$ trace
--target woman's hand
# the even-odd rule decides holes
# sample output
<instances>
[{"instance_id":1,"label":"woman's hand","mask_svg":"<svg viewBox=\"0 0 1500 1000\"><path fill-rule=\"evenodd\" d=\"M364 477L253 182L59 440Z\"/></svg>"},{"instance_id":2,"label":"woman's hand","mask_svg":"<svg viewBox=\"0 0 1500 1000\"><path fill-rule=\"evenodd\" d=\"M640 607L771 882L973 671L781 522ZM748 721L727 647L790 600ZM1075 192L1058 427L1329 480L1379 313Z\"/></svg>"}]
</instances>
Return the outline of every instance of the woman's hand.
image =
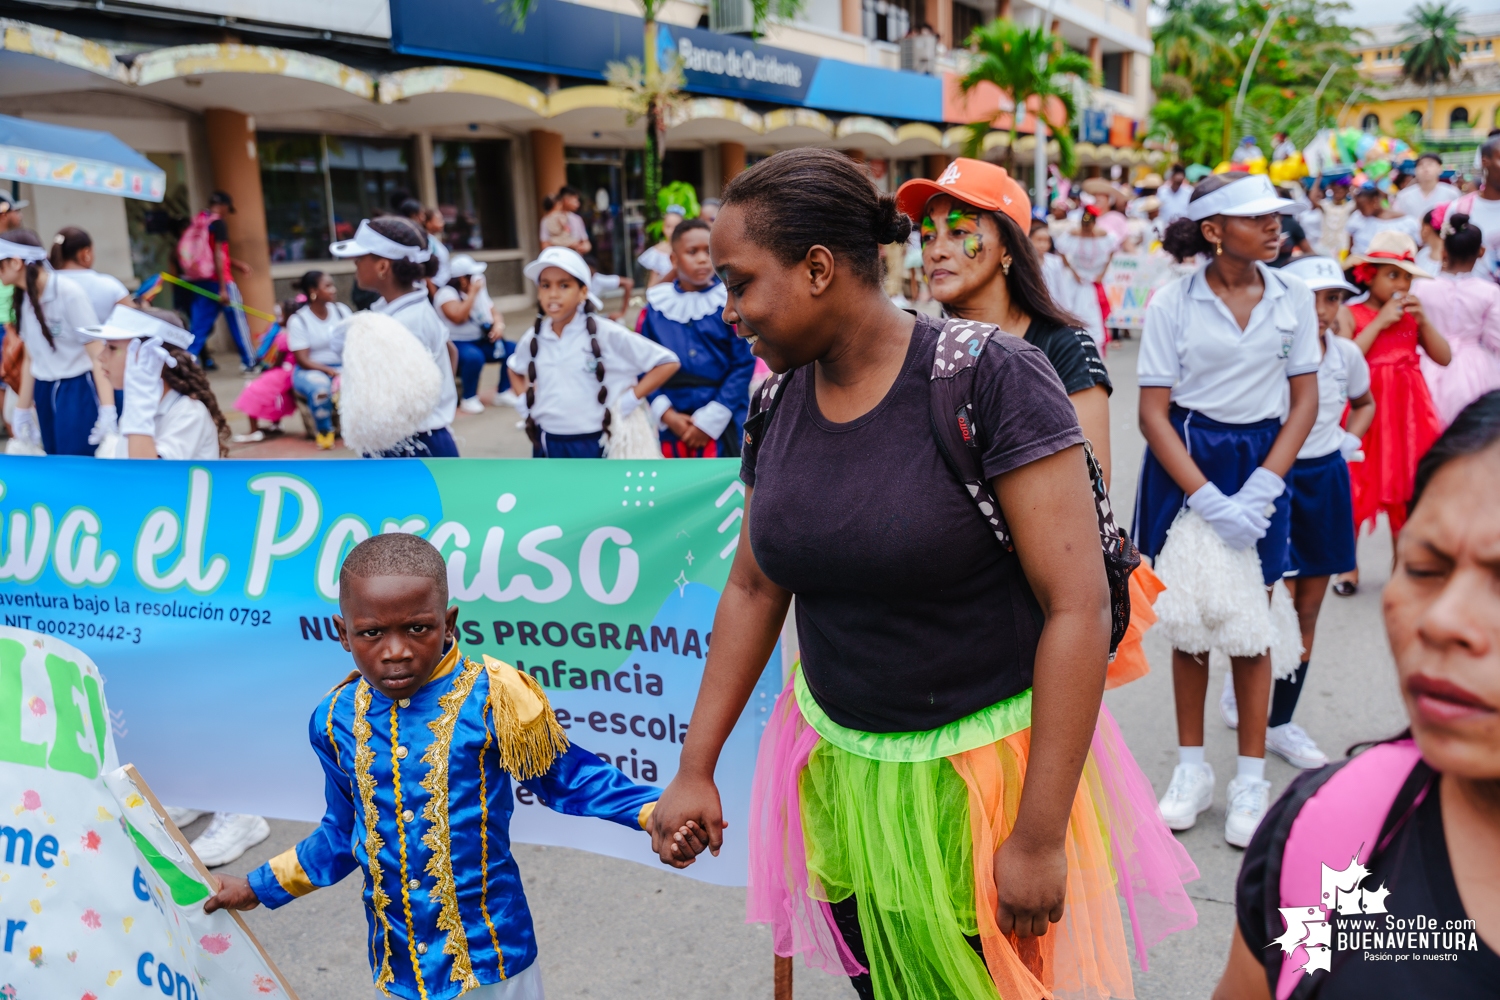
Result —
<instances>
[{"instance_id":1,"label":"woman's hand","mask_svg":"<svg viewBox=\"0 0 1500 1000\"><path fill-rule=\"evenodd\" d=\"M1015 933L1018 937L1035 937L1045 934L1050 924L1059 921L1063 914L1067 883L1067 859L1063 842L1040 848L1030 847L1013 835L1002 843L994 858L993 869L998 894L997 919L1001 934Z\"/></svg>"},{"instance_id":2,"label":"woman's hand","mask_svg":"<svg viewBox=\"0 0 1500 1000\"><path fill-rule=\"evenodd\" d=\"M694 860L694 845L678 841L678 834L691 823L697 825L700 840L706 835L708 849L715 857L719 854L723 840L722 831L727 825L723 819L719 793L711 777L695 775L686 771L680 771L662 795L649 820L652 847L663 863L679 869L688 867Z\"/></svg>"}]
</instances>

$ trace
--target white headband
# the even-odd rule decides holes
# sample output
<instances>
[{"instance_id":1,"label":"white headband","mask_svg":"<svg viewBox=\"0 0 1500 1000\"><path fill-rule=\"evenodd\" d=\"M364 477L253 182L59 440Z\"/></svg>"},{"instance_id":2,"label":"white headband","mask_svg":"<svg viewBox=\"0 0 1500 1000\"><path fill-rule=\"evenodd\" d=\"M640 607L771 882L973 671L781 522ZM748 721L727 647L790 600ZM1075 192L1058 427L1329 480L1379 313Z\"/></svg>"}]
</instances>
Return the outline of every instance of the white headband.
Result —
<instances>
[{"instance_id":1,"label":"white headband","mask_svg":"<svg viewBox=\"0 0 1500 1000\"><path fill-rule=\"evenodd\" d=\"M424 263L431 258L431 251L427 246L417 247L397 242L377 232L372 228L368 219L363 219L360 224L353 239L330 244L330 253L337 258L352 258L371 254L393 260L406 260L415 263Z\"/></svg>"},{"instance_id":2,"label":"white headband","mask_svg":"<svg viewBox=\"0 0 1500 1000\"><path fill-rule=\"evenodd\" d=\"M1280 197L1266 175L1250 175L1231 182L1189 203L1188 218L1196 222L1218 215L1250 217L1272 214L1295 205L1291 200Z\"/></svg>"},{"instance_id":3,"label":"white headband","mask_svg":"<svg viewBox=\"0 0 1500 1000\"><path fill-rule=\"evenodd\" d=\"M26 244L15 243L0 237L0 259L18 259L28 262L42 262L48 259L49 250L45 247L39 247Z\"/></svg>"}]
</instances>

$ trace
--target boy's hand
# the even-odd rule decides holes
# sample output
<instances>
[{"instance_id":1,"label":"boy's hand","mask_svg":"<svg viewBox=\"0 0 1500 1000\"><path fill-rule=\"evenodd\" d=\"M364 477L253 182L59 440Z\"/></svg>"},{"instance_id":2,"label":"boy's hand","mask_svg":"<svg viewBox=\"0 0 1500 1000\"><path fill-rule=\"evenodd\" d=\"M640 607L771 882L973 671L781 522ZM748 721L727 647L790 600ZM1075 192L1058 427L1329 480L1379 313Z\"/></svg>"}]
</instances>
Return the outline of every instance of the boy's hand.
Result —
<instances>
[{"instance_id":1,"label":"boy's hand","mask_svg":"<svg viewBox=\"0 0 1500 1000\"><path fill-rule=\"evenodd\" d=\"M682 861L681 867L691 864L696 857L709 847L709 840L706 832L693 820L689 820L687 824L681 827L668 838L668 850L675 862Z\"/></svg>"},{"instance_id":2,"label":"boy's hand","mask_svg":"<svg viewBox=\"0 0 1500 1000\"><path fill-rule=\"evenodd\" d=\"M246 911L255 908L261 903L246 878L230 875L219 875L220 886L217 892L205 901L204 912L211 913L221 909Z\"/></svg>"},{"instance_id":3,"label":"boy's hand","mask_svg":"<svg viewBox=\"0 0 1500 1000\"><path fill-rule=\"evenodd\" d=\"M680 772L669 785L650 819L652 846L663 863L676 868L686 868L705 845L712 854L717 855L722 845L722 832L725 826L717 790L712 780L694 779Z\"/></svg>"}]
</instances>

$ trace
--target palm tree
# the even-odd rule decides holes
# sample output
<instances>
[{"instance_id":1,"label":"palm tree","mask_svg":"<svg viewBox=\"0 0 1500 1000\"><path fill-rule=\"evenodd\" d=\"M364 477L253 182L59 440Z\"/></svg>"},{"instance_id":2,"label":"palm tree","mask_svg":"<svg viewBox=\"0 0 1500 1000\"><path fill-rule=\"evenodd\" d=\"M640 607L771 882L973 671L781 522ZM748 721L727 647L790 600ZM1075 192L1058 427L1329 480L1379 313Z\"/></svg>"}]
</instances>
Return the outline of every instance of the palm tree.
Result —
<instances>
[{"instance_id":1,"label":"palm tree","mask_svg":"<svg viewBox=\"0 0 1500 1000\"><path fill-rule=\"evenodd\" d=\"M1160 97L1151 109L1146 138L1158 140L1172 146L1179 161L1186 163L1207 163L1218 154L1221 143L1222 118L1219 112L1205 107L1198 98Z\"/></svg>"},{"instance_id":2,"label":"palm tree","mask_svg":"<svg viewBox=\"0 0 1500 1000\"><path fill-rule=\"evenodd\" d=\"M1414 83L1427 88L1427 112L1424 120L1426 128L1433 129L1434 91L1437 85L1448 81L1461 64L1463 53L1459 40L1462 30L1461 22L1466 13L1463 7L1454 7L1446 0L1436 0L1415 6L1405 26L1408 32L1402 42L1409 47L1403 55L1403 75Z\"/></svg>"},{"instance_id":3,"label":"palm tree","mask_svg":"<svg viewBox=\"0 0 1500 1000\"><path fill-rule=\"evenodd\" d=\"M626 64L612 63L606 67L608 82L625 90L627 111L632 123L637 116L646 122L643 172L645 203L643 207L647 223L659 222L658 194L661 185L667 111L683 84L683 76L674 54L664 68L658 56L658 19L668 0L635 0L643 19L643 62L631 58ZM803 9L805 0L750 0L755 34L773 17L785 20L793 18ZM511 19L518 31L523 29L527 18L541 0L498 0L504 13Z\"/></svg>"},{"instance_id":4,"label":"palm tree","mask_svg":"<svg viewBox=\"0 0 1500 1000\"><path fill-rule=\"evenodd\" d=\"M1024 107L1035 112L1036 163L1035 194L1037 204L1044 204L1046 189L1046 130L1040 126L1044 120L1058 144L1060 169L1067 175L1075 169L1072 123L1078 115L1071 76L1093 82L1095 66L1087 56L1066 47L1062 38L1041 27L1023 28L1010 19L998 19L973 30L967 41L977 57L959 83L965 94L987 81L1009 95L1014 105L1009 131L1012 166L1017 135L1017 117ZM970 124L964 155L979 157L985 136L994 128L991 121ZM1054 98L1064 110L1060 121L1048 121L1045 109Z\"/></svg>"}]
</instances>

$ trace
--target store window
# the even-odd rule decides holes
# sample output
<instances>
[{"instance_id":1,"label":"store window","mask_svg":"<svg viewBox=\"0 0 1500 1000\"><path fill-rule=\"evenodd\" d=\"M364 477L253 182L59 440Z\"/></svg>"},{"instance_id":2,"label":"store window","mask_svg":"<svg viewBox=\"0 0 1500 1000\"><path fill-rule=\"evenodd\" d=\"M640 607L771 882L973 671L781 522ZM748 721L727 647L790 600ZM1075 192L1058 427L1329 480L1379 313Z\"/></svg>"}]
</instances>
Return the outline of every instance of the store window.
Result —
<instances>
[{"instance_id":1,"label":"store window","mask_svg":"<svg viewBox=\"0 0 1500 1000\"><path fill-rule=\"evenodd\" d=\"M257 137L272 262L328 259L328 243L351 237L360 220L392 209L393 194L413 191L410 141L297 133L258 133Z\"/></svg>"},{"instance_id":2,"label":"store window","mask_svg":"<svg viewBox=\"0 0 1500 1000\"><path fill-rule=\"evenodd\" d=\"M965 47L972 32L983 25L986 21L985 14L978 8L965 3L954 2L952 6L952 35L954 47Z\"/></svg>"},{"instance_id":3,"label":"store window","mask_svg":"<svg viewBox=\"0 0 1500 1000\"><path fill-rule=\"evenodd\" d=\"M1372 113L1368 113L1362 118L1361 127L1363 131L1371 133L1378 133L1382 130L1378 115Z\"/></svg>"},{"instance_id":4,"label":"store window","mask_svg":"<svg viewBox=\"0 0 1500 1000\"><path fill-rule=\"evenodd\" d=\"M1125 72L1126 58L1123 52L1104 53L1101 58L1102 70L1102 85L1104 89L1119 93L1125 93Z\"/></svg>"},{"instance_id":5,"label":"store window","mask_svg":"<svg viewBox=\"0 0 1500 1000\"><path fill-rule=\"evenodd\" d=\"M863 20L863 33L866 38L877 41L898 42L910 31L922 24L925 19L919 6L922 0L862 0Z\"/></svg>"},{"instance_id":6,"label":"store window","mask_svg":"<svg viewBox=\"0 0 1500 1000\"><path fill-rule=\"evenodd\" d=\"M439 208L445 220L444 241L455 251L486 249L513 249L519 246L513 195L512 148L509 140L481 141L434 141L433 159Z\"/></svg>"}]
</instances>

